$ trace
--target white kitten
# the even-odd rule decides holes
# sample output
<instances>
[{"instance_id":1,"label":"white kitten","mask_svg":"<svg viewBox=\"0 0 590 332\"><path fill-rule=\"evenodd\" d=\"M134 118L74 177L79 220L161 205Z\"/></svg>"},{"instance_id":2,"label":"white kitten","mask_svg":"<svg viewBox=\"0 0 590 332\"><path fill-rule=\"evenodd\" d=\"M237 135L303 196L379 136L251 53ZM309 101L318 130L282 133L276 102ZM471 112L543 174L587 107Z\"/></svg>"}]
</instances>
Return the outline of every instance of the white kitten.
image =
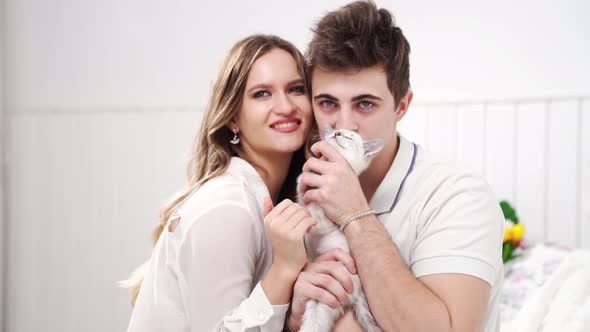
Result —
<instances>
[{"instance_id":1,"label":"white kitten","mask_svg":"<svg viewBox=\"0 0 590 332\"><path fill-rule=\"evenodd\" d=\"M384 143L381 139L365 141L356 132L343 129L333 130L330 126L326 126L325 139L338 151L349 164L357 176L366 169L375 155L382 149ZM325 216L323 209L316 203L306 205L311 214L319 223L306 234L306 244L308 255L312 258L335 248L341 248L346 254L350 252L347 241L342 231ZM341 316L344 311L343 307L335 309L315 300L307 300L301 332L329 332L337 318ZM349 304L354 310L359 323L367 332L381 331L372 316L358 276L351 274L354 290L352 294L348 294ZM303 194L300 190L298 178L298 203L303 205Z\"/></svg>"}]
</instances>

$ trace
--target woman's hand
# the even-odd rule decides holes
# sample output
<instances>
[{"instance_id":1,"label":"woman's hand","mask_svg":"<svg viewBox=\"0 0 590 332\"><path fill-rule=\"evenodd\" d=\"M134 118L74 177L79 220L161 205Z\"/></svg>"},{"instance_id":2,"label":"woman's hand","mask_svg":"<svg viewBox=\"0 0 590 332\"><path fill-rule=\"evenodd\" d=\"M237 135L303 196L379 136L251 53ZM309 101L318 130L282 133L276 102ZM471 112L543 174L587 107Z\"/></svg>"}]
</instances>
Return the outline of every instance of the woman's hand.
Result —
<instances>
[{"instance_id":1,"label":"woman's hand","mask_svg":"<svg viewBox=\"0 0 590 332\"><path fill-rule=\"evenodd\" d=\"M307 257L304 242L304 235L309 229L317 224L316 220L312 218L308 210L304 207L287 199L283 201L273 208L271 199L267 198L264 201L264 211L265 216L264 223L267 235L271 241L273 253L273 265L292 276L294 281L307 262Z\"/></svg>"},{"instance_id":2,"label":"woman's hand","mask_svg":"<svg viewBox=\"0 0 590 332\"><path fill-rule=\"evenodd\" d=\"M306 303L311 298L328 305L333 308L348 304L348 294L353 292L353 284L352 279L349 274L355 274L357 273L354 261L350 255L339 249L333 249L315 258L311 263L307 264L299 275L295 283L293 297L291 305L291 313L288 320L292 331L298 331L301 326Z\"/></svg>"}]
</instances>

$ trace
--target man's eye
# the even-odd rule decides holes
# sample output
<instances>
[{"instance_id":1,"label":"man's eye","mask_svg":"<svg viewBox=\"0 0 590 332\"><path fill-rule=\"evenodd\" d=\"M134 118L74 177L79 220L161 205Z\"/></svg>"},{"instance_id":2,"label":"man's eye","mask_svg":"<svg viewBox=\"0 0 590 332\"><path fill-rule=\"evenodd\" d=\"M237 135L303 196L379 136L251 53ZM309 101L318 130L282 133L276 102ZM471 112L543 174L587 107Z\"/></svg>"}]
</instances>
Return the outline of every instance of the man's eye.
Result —
<instances>
[{"instance_id":1,"label":"man's eye","mask_svg":"<svg viewBox=\"0 0 590 332\"><path fill-rule=\"evenodd\" d=\"M257 92L253 95L255 99L256 98L260 98L265 97L270 95L271 94L267 92L269 91L262 90Z\"/></svg>"},{"instance_id":2,"label":"man's eye","mask_svg":"<svg viewBox=\"0 0 590 332\"><path fill-rule=\"evenodd\" d=\"M374 104L372 102L366 101L361 101L359 104L359 106L363 109L368 109L372 107L373 107Z\"/></svg>"},{"instance_id":3,"label":"man's eye","mask_svg":"<svg viewBox=\"0 0 590 332\"><path fill-rule=\"evenodd\" d=\"M289 90L290 93L303 94L305 93L305 87L303 86L297 86L290 89Z\"/></svg>"},{"instance_id":4,"label":"man's eye","mask_svg":"<svg viewBox=\"0 0 590 332\"><path fill-rule=\"evenodd\" d=\"M320 102L320 105L325 108L331 108L335 106L336 105L333 101L329 100L325 100Z\"/></svg>"}]
</instances>

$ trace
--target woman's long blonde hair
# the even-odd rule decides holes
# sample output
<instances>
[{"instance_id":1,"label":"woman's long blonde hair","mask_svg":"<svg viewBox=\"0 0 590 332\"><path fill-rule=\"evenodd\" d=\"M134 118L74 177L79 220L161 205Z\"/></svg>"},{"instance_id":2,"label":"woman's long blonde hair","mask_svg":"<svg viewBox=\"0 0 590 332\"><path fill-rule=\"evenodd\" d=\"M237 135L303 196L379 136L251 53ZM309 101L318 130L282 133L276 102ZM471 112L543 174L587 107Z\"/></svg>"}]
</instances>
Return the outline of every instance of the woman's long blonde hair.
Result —
<instances>
[{"instance_id":1,"label":"woman's long blonde hair","mask_svg":"<svg viewBox=\"0 0 590 332\"><path fill-rule=\"evenodd\" d=\"M306 81L305 63L302 55L294 45L276 36L270 35L253 35L242 40L235 44L229 52L219 70L199 133L195 140L194 149L187 169L188 177L187 188L164 206L160 214L160 221L153 231L152 236L152 242L155 246L166 224L178 205L194 191L209 180L223 173L227 168L232 156L239 156L244 159L248 159L239 145L233 145L229 142L234 135L228 125L235 116L240 108L249 72L255 60L274 49L282 49L292 55L296 62L298 71L302 78ZM293 156L289 171L281 192L281 198L294 197L297 177L305 161L304 148L300 148ZM123 288L128 288L131 296L131 303L134 307L142 282L147 263L145 263L134 271L130 278L119 283Z\"/></svg>"}]
</instances>

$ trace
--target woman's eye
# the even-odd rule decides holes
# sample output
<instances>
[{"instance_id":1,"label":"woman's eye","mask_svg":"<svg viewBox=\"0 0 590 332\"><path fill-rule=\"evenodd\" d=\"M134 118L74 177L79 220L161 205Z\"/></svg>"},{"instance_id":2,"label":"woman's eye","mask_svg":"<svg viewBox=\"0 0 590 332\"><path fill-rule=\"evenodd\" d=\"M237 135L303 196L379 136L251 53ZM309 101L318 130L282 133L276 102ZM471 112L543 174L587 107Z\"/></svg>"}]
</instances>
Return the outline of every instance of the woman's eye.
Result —
<instances>
[{"instance_id":1,"label":"woman's eye","mask_svg":"<svg viewBox=\"0 0 590 332\"><path fill-rule=\"evenodd\" d=\"M265 97L270 95L268 91L262 90L257 92L252 96L255 98L260 98Z\"/></svg>"},{"instance_id":2,"label":"woman's eye","mask_svg":"<svg viewBox=\"0 0 590 332\"><path fill-rule=\"evenodd\" d=\"M365 109L365 110L370 108L373 107L373 103L368 101L361 101L359 104L360 108Z\"/></svg>"},{"instance_id":3,"label":"woman's eye","mask_svg":"<svg viewBox=\"0 0 590 332\"><path fill-rule=\"evenodd\" d=\"M299 94L304 94L305 92L305 87L303 86L297 86L290 89L289 88L289 92Z\"/></svg>"}]
</instances>

